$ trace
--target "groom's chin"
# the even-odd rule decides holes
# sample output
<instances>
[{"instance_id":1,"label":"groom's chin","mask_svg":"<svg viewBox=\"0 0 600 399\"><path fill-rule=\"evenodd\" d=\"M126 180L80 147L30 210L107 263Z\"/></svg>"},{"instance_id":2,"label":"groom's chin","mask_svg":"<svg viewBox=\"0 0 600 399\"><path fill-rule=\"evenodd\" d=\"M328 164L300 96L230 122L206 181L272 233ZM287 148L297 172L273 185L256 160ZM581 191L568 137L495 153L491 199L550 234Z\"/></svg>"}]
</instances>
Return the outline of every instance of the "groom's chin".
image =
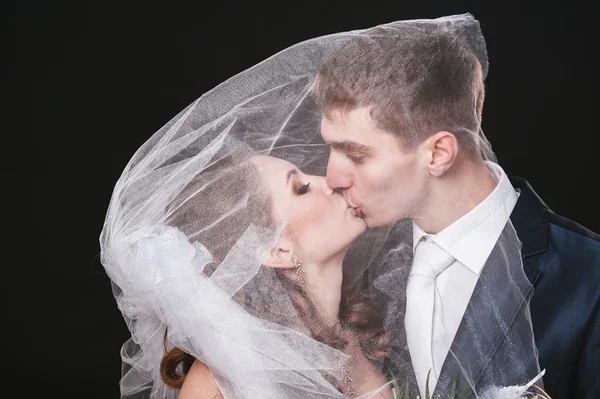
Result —
<instances>
[{"instance_id":1,"label":"groom's chin","mask_svg":"<svg viewBox=\"0 0 600 399\"><path fill-rule=\"evenodd\" d=\"M383 228L388 228L394 225L399 220L379 220L367 215L365 215L363 219L366 225L368 230L373 230Z\"/></svg>"},{"instance_id":2,"label":"groom's chin","mask_svg":"<svg viewBox=\"0 0 600 399\"><path fill-rule=\"evenodd\" d=\"M367 227L367 229L376 229L382 227L383 227L387 224L383 223L382 223L368 215L363 215L362 219L365 223Z\"/></svg>"}]
</instances>

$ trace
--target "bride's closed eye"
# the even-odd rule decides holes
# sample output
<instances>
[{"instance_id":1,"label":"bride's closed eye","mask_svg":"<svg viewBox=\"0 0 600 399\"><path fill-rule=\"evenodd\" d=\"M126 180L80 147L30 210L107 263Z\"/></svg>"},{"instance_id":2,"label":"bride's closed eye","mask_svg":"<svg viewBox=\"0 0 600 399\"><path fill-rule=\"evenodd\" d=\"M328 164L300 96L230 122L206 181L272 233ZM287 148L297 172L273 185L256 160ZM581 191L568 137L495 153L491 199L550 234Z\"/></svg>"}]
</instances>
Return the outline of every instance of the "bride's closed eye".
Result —
<instances>
[{"instance_id":1,"label":"bride's closed eye","mask_svg":"<svg viewBox=\"0 0 600 399\"><path fill-rule=\"evenodd\" d=\"M310 183L310 182L308 183L295 188L296 194L301 195L307 194Z\"/></svg>"}]
</instances>

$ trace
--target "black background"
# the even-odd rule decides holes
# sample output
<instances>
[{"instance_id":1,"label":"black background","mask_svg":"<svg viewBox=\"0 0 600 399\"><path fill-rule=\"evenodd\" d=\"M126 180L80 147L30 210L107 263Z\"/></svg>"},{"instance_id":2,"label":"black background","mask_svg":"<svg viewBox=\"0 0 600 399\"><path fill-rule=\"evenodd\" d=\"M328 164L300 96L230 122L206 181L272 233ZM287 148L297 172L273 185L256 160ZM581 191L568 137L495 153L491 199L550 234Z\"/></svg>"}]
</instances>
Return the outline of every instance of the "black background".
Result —
<instances>
[{"instance_id":1,"label":"black background","mask_svg":"<svg viewBox=\"0 0 600 399\"><path fill-rule=\"evenodd\" d=\"M490 61L483 127L506 173L525 177L551 209L598 232L600 228L596 183L600 180L595 107L596 66L593 62L597 46L591 11L576 5L539 6L529 11L517 6L485 7L479 2L360 2L338 1L295 4L247 2L241 5L225 1L208 4L204 2L170 3L90 1L17 1L1 3L2 80L3 196L5 203L5 246L7 279L3 279L3 362L5 386L10 385L22 393L18 397L37 397L41 394L60 397L117 398L120 369L119 347L129 336L98 260L98 239L113 186L131 155L148 137L201 94L231 76L299 41L334 32L365 28L399 19L429 18L470 11L480 21L487 41Z\"/></svg>"}]
</instances>

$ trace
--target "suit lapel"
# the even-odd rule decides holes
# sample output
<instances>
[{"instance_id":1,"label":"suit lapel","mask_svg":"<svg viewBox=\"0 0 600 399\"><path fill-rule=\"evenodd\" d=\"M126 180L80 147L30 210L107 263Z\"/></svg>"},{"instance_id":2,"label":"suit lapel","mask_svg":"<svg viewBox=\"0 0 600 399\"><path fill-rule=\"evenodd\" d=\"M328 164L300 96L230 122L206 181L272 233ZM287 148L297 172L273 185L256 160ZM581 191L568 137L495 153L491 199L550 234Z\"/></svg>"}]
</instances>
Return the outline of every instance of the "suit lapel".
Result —
<instances>
[{"instance_id":1,"label":"suit lapel","mask_svg":"<svg viewBox=\"0 0 600 399\"><path fill-rule=\"evenodd\" d=\"M443 367L434 394L445 396L449 392L453 378L457 375L461 376L459 384L460 393L468 385L464 377L468 376L472 385L477 387L486 369L492 361L518 315L523 314L522 310L527 304L533 288L523 273L520 248L511 224L508 223L485 264ZM511 284L500 284L508 278Z\"/></svg>"},{"instance_id":2,"label":"suit lapel","mask_svg":"<svg viewBox=\"0 0 600 399\"><path fill-rule=\"evenodd\" d=\"M541 274L540 266L536 261L536 255L546 251L548 247L549 227L549 210L547 206L532 188L526 180L516 177L510 177L512 185L520 192L519 198L510 217L512 223L522 244L522 255L525 272L531 284L535 285Z\"/></svg>"}]
</instances>

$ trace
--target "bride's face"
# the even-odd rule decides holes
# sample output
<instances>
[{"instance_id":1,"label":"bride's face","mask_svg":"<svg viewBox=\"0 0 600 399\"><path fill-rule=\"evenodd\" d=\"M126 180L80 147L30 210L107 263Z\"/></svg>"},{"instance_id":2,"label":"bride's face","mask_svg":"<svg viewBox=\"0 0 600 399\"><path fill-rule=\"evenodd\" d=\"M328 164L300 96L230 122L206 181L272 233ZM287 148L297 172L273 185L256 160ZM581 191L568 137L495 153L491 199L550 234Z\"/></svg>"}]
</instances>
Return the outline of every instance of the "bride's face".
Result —
<instances>
[{"instance_id":1,"label":"bride's face","mask_svg":"<svg viewBox=\"0 0 600 399\"><path fill-rule=\"evenodd\" d=\"M285 223L284 234L288 234L296 244L301 260L319 262L328 260L332 257L343 253L356 238L366 230L366 224L362 219L354 216L354 212L342 195L334 193L327 185L324 177L304 174L292 164L278 158L263 156L258 156L253 160L260 172L261 176L271 191L274 211L278 220Z\"/></svg>"}]
</instances>

